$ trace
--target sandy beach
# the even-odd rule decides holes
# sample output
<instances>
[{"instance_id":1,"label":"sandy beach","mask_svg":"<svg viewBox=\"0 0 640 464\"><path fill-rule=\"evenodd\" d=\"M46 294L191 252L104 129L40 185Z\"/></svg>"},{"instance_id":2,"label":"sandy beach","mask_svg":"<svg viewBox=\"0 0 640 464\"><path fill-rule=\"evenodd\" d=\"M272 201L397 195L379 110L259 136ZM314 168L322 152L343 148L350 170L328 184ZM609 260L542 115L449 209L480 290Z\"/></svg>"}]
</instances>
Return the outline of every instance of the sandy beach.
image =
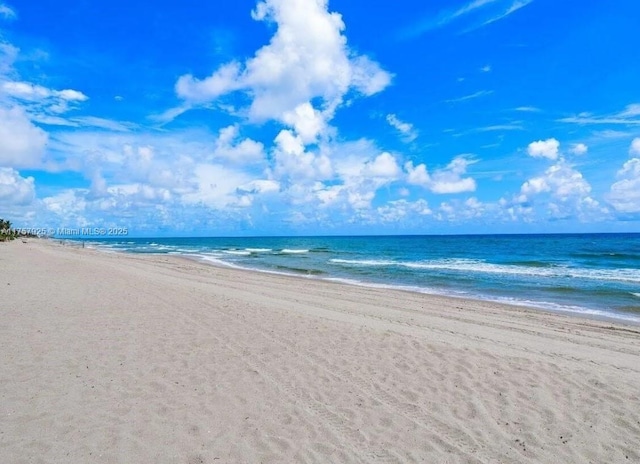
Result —
<instances>
[{"instance_id":1,"label":"sandy beach","mask_svg":"<svg viewBox=\"0 0 640 464\"><path fill-rule=\"evenodd\" d=\"M353 286L326 281L220 268L176 257L112 254L36 240L0 244L0 314L0 463L250 463L327 462L522 463L640 463L640 328L485 302Z\"/></svg>"}]
</instances>

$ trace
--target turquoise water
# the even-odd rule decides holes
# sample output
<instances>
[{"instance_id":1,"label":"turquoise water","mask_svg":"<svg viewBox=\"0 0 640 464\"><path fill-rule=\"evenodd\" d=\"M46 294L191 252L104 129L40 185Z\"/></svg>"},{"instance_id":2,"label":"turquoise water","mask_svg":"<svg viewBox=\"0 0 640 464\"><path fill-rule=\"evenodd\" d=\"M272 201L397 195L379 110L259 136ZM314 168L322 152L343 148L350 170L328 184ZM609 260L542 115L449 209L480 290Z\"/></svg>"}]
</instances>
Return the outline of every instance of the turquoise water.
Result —
<instances>
[{"instance_id":1,"label":"turquoise water","mask_svg":"<svg viewBox=\"0 0 640 464\"><path fill-rule=\"evenodd\" d=\"M174 238L106 240L91 242L92 246L105 250L139 253L167 253L183 255L213 264L341 281L359 285L401 288L420 292L483 299L555 310L573 312L640 322L640 234L564 234L558 235L407 236L355 237L263 237L241 238Z\"/></svg>"}]
</instances>

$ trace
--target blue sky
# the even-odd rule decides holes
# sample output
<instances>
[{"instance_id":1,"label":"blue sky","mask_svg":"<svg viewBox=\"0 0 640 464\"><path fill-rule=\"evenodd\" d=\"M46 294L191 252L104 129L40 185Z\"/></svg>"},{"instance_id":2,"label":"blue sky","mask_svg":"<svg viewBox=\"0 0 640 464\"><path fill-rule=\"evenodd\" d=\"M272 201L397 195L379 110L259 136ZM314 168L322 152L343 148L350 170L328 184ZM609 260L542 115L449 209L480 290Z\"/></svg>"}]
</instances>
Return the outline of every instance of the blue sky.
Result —
<instances>
[{"instance_id":1,"label":"blue sky","mask_svg":"<svg viewBox=\"0 0 640 464\"><path fill-rule=\"evenodd\" d=\"M632 0L568 2L541 0L407 1L383 2L303 0L278 0L227 2L136 2L115 0L96 7L95 1L0 1L0 215L23 227L127 227L132 235L222 235L579 232L640 231L640 50L637 33L640 5Z\"/></svg>"}]
</instances>

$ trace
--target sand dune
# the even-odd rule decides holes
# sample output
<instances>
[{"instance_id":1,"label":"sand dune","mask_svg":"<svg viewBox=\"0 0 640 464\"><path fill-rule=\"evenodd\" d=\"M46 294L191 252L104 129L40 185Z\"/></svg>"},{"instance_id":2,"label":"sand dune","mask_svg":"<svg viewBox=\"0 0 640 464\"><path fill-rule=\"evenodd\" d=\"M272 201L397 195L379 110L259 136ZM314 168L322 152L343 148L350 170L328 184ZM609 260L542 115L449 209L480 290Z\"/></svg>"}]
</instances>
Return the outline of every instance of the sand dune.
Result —
<instances>
[{"instance_id":1,"label":"sand dune","mask_svg":"<svg viewBox=\"0 0 640 464\"><path fill-rule=\"evenodd\" d=\"M158 463L291 462L562 463L640 462L640 328L481 302L351 286L312 279L285 277L209 266L173 257L117 255L33 241L0 245L0 348L0 462L13 463Z\"/></svg>"}]
</instances>

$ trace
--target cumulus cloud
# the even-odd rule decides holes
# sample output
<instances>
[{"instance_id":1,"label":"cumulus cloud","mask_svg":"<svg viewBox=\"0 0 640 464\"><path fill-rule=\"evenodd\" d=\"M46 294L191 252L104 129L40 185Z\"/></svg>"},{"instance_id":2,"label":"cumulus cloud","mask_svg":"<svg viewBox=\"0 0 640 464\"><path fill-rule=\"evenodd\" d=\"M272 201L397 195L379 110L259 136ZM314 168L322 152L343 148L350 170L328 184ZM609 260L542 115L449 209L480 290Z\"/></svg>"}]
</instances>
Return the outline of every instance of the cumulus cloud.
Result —
<instances>
[{"instance_id":1,"label":"cumulus cloud","mask_svg":"<svg viewBox=\"0 0 640 464\"><path fill-rule=\"evenodd\" d=\"M640 213L640 158L632 158L624 163L623 167L617 172L617 176L618 180L611 186L609 194L607 198L617 212L625 214L635 214Z\"/></svg>"},{"instance_id":2,"label":"cumulus cloud","mask_svg":"<svg viewBox=\"0 0 640 464\"><path fill-rule=\"evenodd\" d=\"M202 204L216 208L223 208L232 207L238 203L237 190L239 186L247 184L252 180L250 176L239 170L233 169L217 164L201 163L194 168L195 179L197 187L195 191L186 194L182 196L182 200L186 203L197 204Z\"/></svg>"},{"instance_id":3,"label":"cumulus cloud","mask_svg":"<svg viewBox=\"0 0 640 464\"><path fill-rule=\"evenodd\" d=\"M308 144L317 142L319 135L327 132L327 124L324 115L318 110L314 108L308 101L299 105L292 110L283 113L283 122L294 128L296 132L301 139L303 143Z\"/></svg>"},{"instance_id":4,"label":"cumulus cloud","mask_svg":"<svg viewBox=\"0 0 640 464\"><path fill-rule=\"evenodd\" d=\"M396 179L401 171L394 156L389 153L385 152L376 157L373 161L366 163L363 173L366 177Z\"/></svg>"},{"instance_id":5,"label":"cumulus cloud","mask_svg":"<svg viewBox=\"0 0 640 464\"><path fill-rule=\"evenodd\" d=\"M536 158L546 158L552 160L556 160L559 155L559 149L560 143L555 138L551 138L546 140L541 140L534 142L530 143L528 147L528 152L529 156Z\"/></svg>"},{"instance_id":6,"label":"cumulus cloud","mask_svg":"<svg viewBox=\"0 0 640 464\"><path fill-rule=\"evenodd\" d=\"M410 223L417 217L422 217L431 215L433 213L426 200L420 199L413 202L403 199L399 200L391 201L375 209L382 223L397 223L401 221L407 221Z\"/></svg>"},{"instance_id":7,"label":"cumulus cloud","mask_svg":"<svg viewBox=\"0 0 640 464\"><path fill-rule=\"evenodd\" d=\"M596 216L606 212L606 208L601 207L599 202L590 196L592 188L580 172L561 158L547 169L543 175L531 178L522 184L520 192L515 201L521 213L527 215L534 215L533 206L541 200L546 203L547 211L550 216L555 219L564 219L577 217L581 220L593 220Z\"/></svg>"},{"instance_id":8,"label":"cumulus cloud","mask_svg":"<svg viewBox=\"0 0 640 464\"><path fill-rule=\"evenodd\" d=\"M561 201L565 201L572 196L577 196L582 197L590 193L591 187L581 173L565 162L562 161L549 167L542 176L530 179L524 183L521 189L522 193L528 196L537 194L543 192L550 192Z\"/></svg>"},{"instance_id":9,"label":"cumulus cloud","mask_svg":"<svg viewBox=\"0 0 640 464\"><path fill-rule=\"evenodd\" d=\"M402 121L394 114L388 114L386 117L386 121L400 133L404 141L410 142L416 139L418 135L412 124Z\"/></svg>"},{"instance_id":10,"label":"cumulus cloud","mask_svg":"<svg viewBox=\"0 0 640 464\"><path fill-rule=\"evenodd\" d=\"M253 140L249 138L239 140L239 127L236 125L231 125L220 130L215 144L214 153L214 157L223 159L236 164L242 164L259 162L265 159L264 147L262 143Z\"/></svg>"},{"instance_id":11,"label":"cumulus cloud","mask_svg":"<svg viewBox=\"0 0 640 464\"><path fill-rule=\"evenodd\" d=\"M583 155L587 153L588 151L588 147L586 144L582 143L578 143L573 145L570 151L574 154L577 155Z\"/></svg>"},{"instance_id":12,"label":"cumulus cloud","mask_svg":"<svg viewBox=\"0 0 640 464\"><path fill-rule=\"evenodd\" d=\"M358 218L362 219L365 210L369 208L379 189L398 180L402 177L402 171L397 159L393 154L386 152L380 153L373 144L367 141L360 141L333 145L330 149L333 153L334 160L330 177L326 178L326 182L322 182L310 180L305 186L299 182L289 188L288 194L295 196L297 202L301 201L311 204L317 203L324 208L332 207L345 211L350 210L357 213Z\"/></svg>"},{"instance_id":13,"label":"cumulus cloud","mask_svg":"<svg viewBox=\"0 0 640 464\"><path fill-rule=\"evenodd\" d=\"M453 159L445 168L436 170L430 175L425 164L420 164L414 167L413 163L409 161L405 165L405 169L407 173L407 183L415 185L419 185L429 189L434 193L441 194L451 194L475 191L476 187L476 181L471 177L462 177L466 174L467 168L475 162L469 159L462 155Z\"/></svg>"},{"instance_id":14,"label":"cumulus cloud","mask_svg":"<svg viewBox=\"0 0 640 464\"><path fill-rule=\"evenodd\" d=\"M548 159L556 162L547 168L544 174L529 179L521 185L519 203L528 203L536 196L543 193L548 193L557 201L564 202L591 203L595 201L589 197L591 186L577 169L566 161L560 153L560 142L554 138L532 142L528 147L529 156ZM585 154L589 148L583 143L573 144L570 150L573 154L580 155Z\"/></svg>"},{"instance_id":15,"label":"cumulus cloud","mask_svg":"<svg viewBox=\"0 0 640 464\"><path fill-rule=\"evenodd\" d=\"M176 92L182 98L196 103L210 101L235 91L242 91L250 97L249 117L255 120L277 120L299 129L305 125L298 117L308 122L310 113L307 106L316 99L321 99L320 107L314 109L322 111L325 118L330 118L335 108L341 104L345 95L351 90L366 96L379 92L389 85L392 76L372 60L349 49L346 38L343 34L345 26L340 14L328 11L327 0L266 0L258 3L252 14L254 20L274 23L277 28L269 43L258 50L253 57L242 63L234 61L223 65L207 78L201 80L189 75L181 76L176 85ZM313 138L313 132L302 130L304 139Z\"/></svg>"},{"instance_id":16,"label":"cumulus cloud","mask_svg":"<svg viewBox=\"0 0 640 464\"><path fill-rule=\"evenodd\" d=\"M240 75L240 64L236 62L231 62L222 66L209 77L203 80L198 80L190 75L184 75L179 78L175 87L176 93L183 98L197 103L212 100L226 93L242 88L241 82L238 82Z\"/></svg>"},{"instance_id":17,"label":"cumulus cloud","mask_svg":"<svg viewBox=\"0 0 640 464\"><path fill-rule=\"evenodd\" d=\"M611 187L608 199L617 212L624 213L640 213L640 178L638 166L640 163L640 159L634 159L627 162L619 172L617 177L622 177L622 179L614 183Z\"/></svg>"},{"instance_id":18,"label":"cumulus cloud","mask_svg":"<svg viewBox=\"0 0 640 464\"><path fill-rule=\"evenodd\" d=\"M126 199L125 201L132 202L140 206L146 204L152 205L161 202L166 202L170 200L172 196L170 191L164 188L154 187L144 184L134 183L136 184L118 184L107 187L107 198L114 199L118 197L122 197Z\"/></svg>"},{"instance_id":19,"label":"cumulus cloud","mask_svg":"<svg viewBox=\"0 0 640 464\"><path fill-rule=\"evenodd\" d=\"M20 176L19 172L11 168L4 167L0 167L0 204L6 206L23 206L31 204L35 198L35 185L33 177L24 178Z\"/></svg>"},{"instance_id":20,"label":"cumulus cloud","mask_svg":"<svg viewBox=\"0 0 640 464\"><path fill-rule=\"evenodd\" d=\"M495 212L496 205L487 204L480 201L475 197L471 197L463 201L460 199L455 199L441 203L434 213L435 218L441 221L454 222L459 222L477 219L483 216L489 212Z\"/></svg>"},{"instance_id":21,"label":"cumulus cloud","mask_svg":"<svg viewBox=\"0 0 640 464\"><path fill-rule=\"evenodd\" d=\"M303 139L293 131L289 130L281 130L275 139L275 146L273 150L275 162L274 172L277 178L281 178L298 183L308 183L317 180L323 180L332 177L333 170L331 161L326 154L307 151Z\"/></svg>"},{"instance_id":22,"label":"cumulus cloud","mask_svg":"<svg viewBox=\"0 0 640 464\"><path fill-rule=\"evenodd\" d=\"M629 150L629 154L632 155L640 155L640 138L635 138L632 142L630 147Z\"/></svg>"},{"instance_id":23,"label":"cumulus cloud","mask_svg":"<svg viewBox=\"0 0 640 464\"><path fill-rule=\"evenodd\" d=\"M41 129L33 125L23 110L17 107L9 109L0 108L0 165L12 167L35 167L39 165L43 156L48 139L48 135Z\"/></svg>"}]
</instances>

